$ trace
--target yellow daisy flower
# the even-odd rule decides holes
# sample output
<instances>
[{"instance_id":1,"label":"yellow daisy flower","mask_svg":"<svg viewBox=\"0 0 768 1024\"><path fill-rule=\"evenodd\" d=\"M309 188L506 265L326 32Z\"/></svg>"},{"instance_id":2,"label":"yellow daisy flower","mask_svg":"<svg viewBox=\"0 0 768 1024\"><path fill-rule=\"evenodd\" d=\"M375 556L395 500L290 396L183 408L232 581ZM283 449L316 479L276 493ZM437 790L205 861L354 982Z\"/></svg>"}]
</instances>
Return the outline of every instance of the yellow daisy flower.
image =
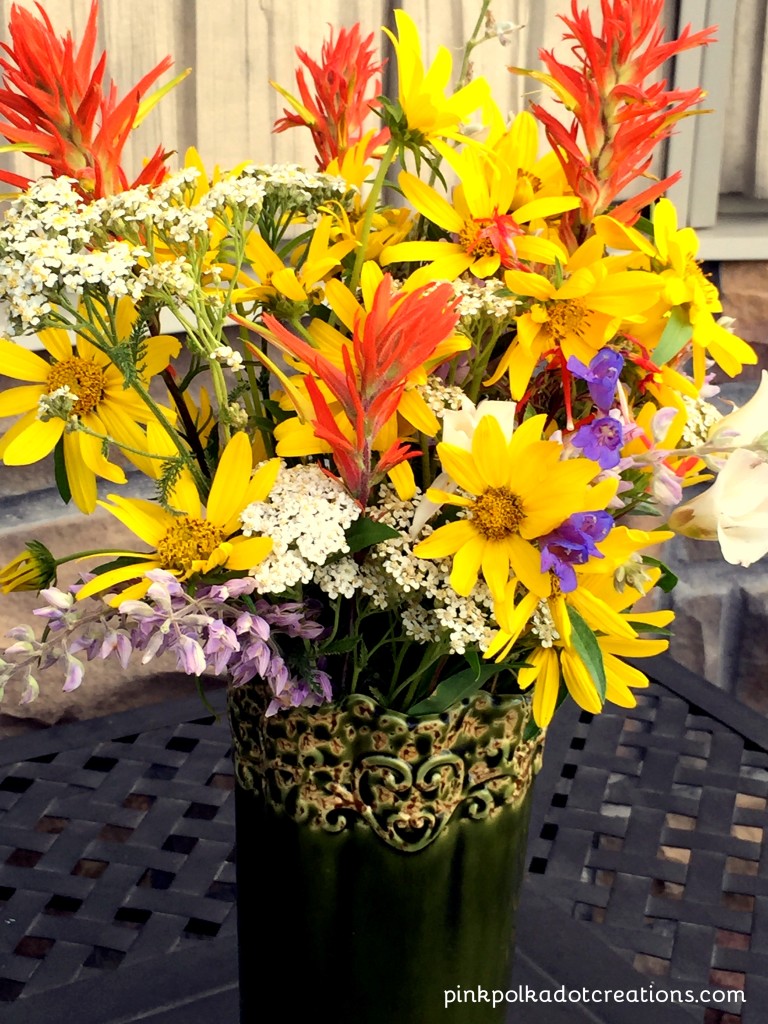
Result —
<instances>
[{"instance_id":1,"label":"yellow daisy flower","mask_svg":"<svg viewBox=\"0 0 768 1024\"><path fill-rule=\"evenodd\" d=\"M330 201L320 210L329 212L332 218L331 238L334 242L351 241L355 248L362 244L365 234L365 221L370 200L363 202L364 186L374 167L367 161L366 152L374 131L370 131L345 153L340 164L336 157L328 166L326 173L344 178L351 187L351 207L348 211L340 201ZM374 210L366 240L365 260L378 260L384 248L402 241L407 237L414 223L414 215L408 207L380 207Z\"/></svg>"},{"instance_id":2,"label":"yellow daisy flower","mask_svg":"<svg viewBox=\"0 0 768 1024\"><path fill-rule=\"evenodd\" d=\"M117 483L125 483L124 471L103 457L101 439L80 431L66 429L67 422L61 417L41 418L41 399L67 388L76 399L70 413L96 434L112 438L116 445L147 452L146 436L139 424L147 424L153 418L150 410L135 391L125 387L125 377L105 353L81 336L77 336L74 349L67 330L47 329L37 333L49 355L49 360L10 341L0 339L0 374L26 383L0 393L0 416L22 415L0 440L0 456L7 465L27 465L45 458L62 439L65 468L73 499L82 512L91 513L96 507L96 475ZM149 339L141 368L142 381L147 385L179 352L180 340L170 336L159 336ZM117 327L119 337L128 337L136 314L130 300L125 299L118 306ZM146 474L157 476L157 462L126 450L126 456Z\"/></svg>"},{"instance_id":3,"label":"yellow daisy flower","mask_svg":"<svg viewBox=\"0 0 768 1024\"><path fill-rule=\"evenodd\" d=\"M706 374L706 352L731 378L740 373L744 365L756 365L757 355L750 345L717 322L715 316L723 312L717 288L705 275L696 259L699 246L698 236L692 228L679 229L676 209L669 199L661 199L655 205L653 212L653 242L640 232L621 223L606 215L596 218L595 229L606 244L618 249L635 251L644 255L652 269L659 271L664 287L659 315L648 322L653 325L648 340L649 348L658 342L666 326L670 309L677 307L686 311L692 330L694 380L699 388L703 385ZM640 340L646 341L647 335L640 334Z\"/></svg>"},{"instance_id":4,"label":"yellow daisy flower","mask_svg":"<svg viewBox=\"0 0 768 1024\"><path fill-rule=\"evenodd\" d=\"M452 58L448 49L441 45L429 68L425 72L421 42L417 28L411 17L402 10L395 10L397 35L384 28L395 49L398 69L398 100L406 120L408 132L427 142L442 138L465 141L459 129L472 113L486 104L490 96L490 87L485 79L478 77L448 97L444 93L450 86L452 75Z\"/></svg>"},{"instance_id":5,"label":"yellow daisy flower","mask_svg":"<svg viewBox=\"0 0 768 1024\"><path fill-rule=\"evenodd\" d=\"M648 687L648 679L641 671L623 661L625 657L638 658L655 656L668 648L667 639L644 639L636 636L631 623L642 623L658 628L668 625L675 615L672 611L634 612L628 610L646 592L627 587L622 593L616 592L611 576L602 575L582 579L580 584L603 606L612 608L617 617L634 635L611 630L596 638L602 657L606 683L605 700L623 707L634 707L637 701L633 689ZM580 707L595 714L602 710L602 700L590 672L571 644L560 639L550 647L538 647L526 656L527 666L519 670L518 683L522 690L534 685L533 714L538 725L544 729L553 717L562 678L570 694ZM648 591L660 576L660 570L650 572Z\"/></svg>"},{"instance_id":6,"label":"yellow daisy flower","mask_svg":"<svg viewBox=\"0 0 768 1024\"><path fill-rule=\"evenodd\" d=\"M528 310L516 318L517 330L515 338L500 360L487 386L496 382L508 372L512 398L518 400L523 397L537 363L551 350L559 350L566 361L572 354L587 365L596 354L624 325L643 321L643 312L655 303L663 286L658 275L645 271L617 270L611 258L603 258L603 242L594 236L579 247L563 268L565 280L557 284L541 274L510 269L505 275L505 283L511 291L529 303Z\"/></svg>"},{"instance_id":7,"label":"yellow daisy flower","mask_svg":"<svg viewBox=\"0 0 768 1024\"><path fill-rule=\"evenodd\" d=\"M570 644L572 631L568 610L570 605L593 630L632 639L637 634L619 615L614 606L596 593L597 588L603 594L606 588L595 584L598 577L605 577L610 581L609 595L613 593L614 580L619 572L628 586L632 580L641 579L648 583L650 576L639 558L639 551L657 546L675 536L672 531L645 531L614 525L607 536L596 544L601 557L590 557L585 564L574 566L578 583L574 590L563 593L555 576L551 573L549 583L519 597L517 581L508 582L503 598L495 603L494 614L500 628L485 653L485 657L503 661L512 653L520 637L529 626L536 612L543 608L552 621L561 641L566 647ZM549 592L545 598L540 597L548 588Z\"/></svg>"},{"instance_id":8,"label":"yellow daisy flower","mask_svg":"<svg viewBox=\"0 0 768 1024\"><path fill-rule=\"evenodd\" d=\"M450 584L463 597L471 592L481 571L496 601L501 599L511 574L542 598L551 593L550 573L541 573L541 553L531 541L558 528L572 513L603 509L615 493L619 481L612 479L592 483L601 471L598 464L583 458L561 460L562 446L541 437L546 420L544 415L532 417L516 428L508 442L496 418L485 415L473 433L471 451L443 442L436 447L444 470L471 497L430 489L426 496L431 502L455 505L466 510L466 516L442 526L415 547L414 554L424 558L441 558L454 555Z\"/></svg>"},{"instance_id":9,"label":"yellow daisy flower","mask_svg":"<svg viewBox=\"0 0 768 1024\"><path fill-rule=\"evenodd\" d=\"M253 474L251 441L243 431L233 436L222 453L212 484L204 513L195 481L187 469L182 472L170 496L170 504L180 514L174 514L147 500L109 495L111 503L98 503L153 549L136 562L109 570L89 581L78 593L79 600L137 578L137 583L116 595L111 601L115 607L124 600L143 597L152 582L144 575L151 569L165 569L183 581L196 573L204 574L214 569L246 571L262 561L272 550L272 539L267 537L246 538L240 535L240 514L249 503L266 500L282 464L277 458L266 462ZM114 554L126 555L125 550Z\"/></svg>"},{"instance_id":10,"label":"yellow daisy flower","mask_svg":"<svg viewBox=\"0 0 768 1024\"><path fill-rule=\"evenodd\" d=\"M281 299L286 298L292 303L305 305L315 298L319 300L318 285L328 275L339 267L342 259L357 246L356 240L346 239L331 244L332 217L324 216L318 222L314 229L302 263L298 269L286 265L255 229L249 233L245 246L245 259L259 280L255 281L243 272L238 279L239 286L234 289L230 298L232 304L249 303L255 301L265 306L274 306Z\"/></svg>"},{"instance_id":11,"label":"yellow daisy flower","mask_svg":"<svg viewBox=\"0 0 768 1024\"><path fill-rule=\"evenodd\" d=\"M550 149L542 156L538 155L539 139L538 124L534 116L528 111L520 111L507 127L499 108L492 104L493 109L489 119L491 125L486 142L489 151L497 157L498 165L493 159L486 162L486 176L493 177L502 173L510 178L505 184L512 196L508 209L516 210L535 199L550 197L562 197L571 191L556 153Z\"/></svg>"},{"instance_id":12,"label":"yellow daisy flower","mask_svg":"<svg viewBox=\"0 0 768 1024\"><path fill-rule=\"evenodd\" d=\"M413 284L423 284L430 280L452 280L467 271L480 278L492 276L500 269L518 267L521 261L553 265L566 260L567 254L561 245L526 230L533 220L538 223L579 206L579 200L572 196L537 197L513 209L517 191L518 163L508 164L499 154L472 147L459 152L440 146L440 150L459 176L460 184L454 189L452 205L433 188L412 174L403 171L399 177L400 188L412 206L428 220L455 236L456 241L406 241L384 249L381 259L382 264L417 261L430 263L412 275Z\"/></svg>"}]
</instances>

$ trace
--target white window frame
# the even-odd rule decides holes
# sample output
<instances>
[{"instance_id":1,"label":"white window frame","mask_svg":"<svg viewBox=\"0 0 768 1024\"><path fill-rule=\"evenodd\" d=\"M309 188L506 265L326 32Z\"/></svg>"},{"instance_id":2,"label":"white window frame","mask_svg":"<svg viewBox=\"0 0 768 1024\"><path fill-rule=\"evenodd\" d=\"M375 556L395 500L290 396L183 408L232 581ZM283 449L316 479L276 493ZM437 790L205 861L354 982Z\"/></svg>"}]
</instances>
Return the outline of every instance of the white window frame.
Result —
<instances>
[{"instance_id":1,"label":"white window frame","mask_svg":"<svg viewBox=\"0 0 768 1024\"><path fill-rule=\"evenodd\" d=\"M675 58L673 72L674 87L688 89L700 84L708 94L702 105L703 109L711 109L710 113L684 119L667 142L665 174L681 170L684 176L668 193L678 209L680 221L695 228L700 240L699 258L707 260L768 260L768 202L740 196L720 196L720 186L728 92L731 79L736 8L735 0L677 0L677 33L689 23L693 32L714 24L718 26L717 44L682 52Z\"/></svg>"}]
</instances>

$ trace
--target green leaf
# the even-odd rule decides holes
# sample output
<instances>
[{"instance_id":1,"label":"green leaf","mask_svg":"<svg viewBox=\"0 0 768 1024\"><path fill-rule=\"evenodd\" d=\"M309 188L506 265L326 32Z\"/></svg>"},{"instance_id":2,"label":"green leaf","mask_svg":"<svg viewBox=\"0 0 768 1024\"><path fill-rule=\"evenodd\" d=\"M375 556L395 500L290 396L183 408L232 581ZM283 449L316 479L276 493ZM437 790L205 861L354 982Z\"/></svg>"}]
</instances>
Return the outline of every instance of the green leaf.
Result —
<instances>
[{"instance_id":1,"label":"green leaf","mask_svg":"<svg viewBox=\"0 0 768 1024\"><path fill-rule=\"evenodd\" d=\"M71 491L67 475L64 456L63 437L61 437L54 448L54 472L56 485L60 495L65 503L71 502Z\"/></svg>"},{"instance_id":2,"label":"green leaf","mask_svg":"<svg viewBox=\"0 0 768 1024\"><path fill-rule=\"evenodd\" d=\"M648 633L660 637L668 637L674 635L673 631L668 629L662 628L651 623L632 620L629 616L625 621L638 633Z\"/></svg>"},{"instance_id":3,"label":"green leaf","mask_svg":"<svg viewBox=\"0 0 768 1024\"><path fill-rule=\"evenodd\" d=\"M407 709L407 714L414 715L440 714L452 705L472 695L480 689L485 681L499 672L499 666L494 663L481 663L476 652L469 652L465 657L473 662L466 668L440 682L430 696Z\"/></svg>"},{"instance_id":4,"label":"green leaf","mask_svg":"<svg viewBox=\"0 0 768 1024\"><path fill-rule=\"evenodd\" d=\"M341 638L330 643L326 646L320 647L319 653L323 655L329 655L346 653L353 650L358 643L360 638L356 636L349 636L351 637Z\"/></svg>"},{"instance_id":5,"label":"green leaf","mask_svg":"<svg viewBox=\"0 0 768 1024\"><path fill-rule=\"evenodd\" d=\"M680 306L674 306L671 311L667 324L651 357L656 364L661 365L669 362L681 351L691 338L693 332L693 328L687 311Z\"/></svg>"},{"instance_id":6,"label":"green leaf","mask_svg":"<svg viewBox=\"0 0 768 1024\"><path fill-rule=\"evenodd\" d=\"M643 557L643 564L655 567L661 569L661 575L656 585L664 592L668 593L672 591L678 583L679 579L677 575L669 569L667 565L657 559L647 555Z\"/></svg>"},{"instance_id":7,"label":"green leaf","mask_svg":"<svg viewBox=\"0 0 768 1024\"><path fill-rule=\"evenodd\" d=\"M384 523L373 520L363 516L355 521L346 532L346 538L350 549L350 553L354 553L384 541L401 537L400 532Z\"/></svg>"},{"instance_id":8,"label":"green leaf","mask_svg":"<svg viewBox=\"0 0 768 1024\"><path fill-rule=\"evenodd\" d=\"M567 609L572 628L572 644L576 652L588 671L594 683L601 702L604 703L606 694L607 683L602 655L595 634L580 614L572 607L568 605Z\"/></svg>"},{"instance_id":9,"label":"green leaf","mask_svg":"<svg viewBox=\"0 0 768 1024\"><path fill-rule=\"evenodd\" d=\"M146 562L146 556L138 555L132 556L120 556L104 564L91 569L90 572L97 576L112 570L123 567Z\"/></svg>"}]
</instances>

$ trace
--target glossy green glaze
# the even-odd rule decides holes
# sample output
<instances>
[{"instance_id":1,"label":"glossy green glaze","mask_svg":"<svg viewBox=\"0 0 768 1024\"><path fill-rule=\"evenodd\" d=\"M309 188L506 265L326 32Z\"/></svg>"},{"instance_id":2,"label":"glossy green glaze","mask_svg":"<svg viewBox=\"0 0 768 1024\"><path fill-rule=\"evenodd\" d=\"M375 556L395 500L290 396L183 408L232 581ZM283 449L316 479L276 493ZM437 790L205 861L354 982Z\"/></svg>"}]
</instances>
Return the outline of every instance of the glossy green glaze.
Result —
<instances>
[{"instance_id":1,"label":"glossy green glaze","mask_svg":"<svg viewBox=\"0 0 768 1024\"><path fill-rule=\"evenodd\" d=\"M436 720L409 720L369 705L337 708L346 740L342 750L310 711L299 716L301 727L293 730L286 721L260 722L255 733L246 720L242 694L232 708L234 733L250 741L236 744L237 773L238 906L242 1024L264 1023L267 992L279 1018L292 1023L324 1019L342 1024L499 1024L509 1007L463 1001L445 1007L445 990L507 989L518 895L523 872L531 787L541 743L521 740L531 712L527 700L489 697L485 693ZM344 769L337 785L337 814L326 808L329 743ZM261 770L253 774L252 738L260 748ZM349 713L363 717L355 732L350 726ZM311 720L313 743L301 741ZM393 735L384 749L382 736ZM371 743L378 749L372 764Z\"/></svg>"}]
</instances>

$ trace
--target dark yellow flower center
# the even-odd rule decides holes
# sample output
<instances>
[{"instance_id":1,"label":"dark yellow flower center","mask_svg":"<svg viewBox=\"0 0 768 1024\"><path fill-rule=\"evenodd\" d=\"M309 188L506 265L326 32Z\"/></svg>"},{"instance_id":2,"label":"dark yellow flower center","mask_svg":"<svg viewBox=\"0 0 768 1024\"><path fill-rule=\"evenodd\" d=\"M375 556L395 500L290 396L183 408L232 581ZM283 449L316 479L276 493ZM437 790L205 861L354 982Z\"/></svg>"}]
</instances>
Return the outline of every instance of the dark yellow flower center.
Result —
<instances>
[{"instance_id":1,"label":"dark yellow flower center","mask_svg":"<svg viewBox=\"0 0 768 1024\"><path fill-rule=\"evenodd\" d=\"M481 534L490 540L502 540L509 536L518 532L519 527L525 516L521 499L506 488L489 488L473 502L471 510L473 523Z\"/></svg>"},{"instance_id":2,"label":"dark yellow flower center","mask_svg":"<svg viewBox=\"0 0 768 1024\"><path fill-rule=\"evenodd\" d=\"M492 240L487 235L482 225L475 220L466 221L459 235L459 242L467 253L476 258L492 256L497 252Z\"/></svg>"},{"instance_id":3,"label":"dark yellow flower center","mask_svg":"<svg viewBox=\"0 0 768 1024\"><path fill-rule=\"evenodd\" d=\"M71 410L74 415L81 416L95 409L105 396L106 380L102 368L93 361L74 357L52 364L47 379L47 389L50 394L67 385L71 392L79 398Z\"/></svg>"},{"instance_id":4,"label":"dark yellow flower center","mask_svg":"<svg viewBox=\"0 0 768 1024\"><path fill-rule=\"evenodd\" d=\"M208 559L223 540L223 531L212 523L186 514L175 520L157 546L157 556L163 567L187 573L193 572L193 562Z\"/></svg>"},{"instance_id":5,"label":"dark yellow flower center","mask_svg":"<svg viewBox=\"0 0 768 1024\"><path fill-rule=\"evenodd\" d=\"M554 570L550 569L549 571L549 575L552 591L552 597L559 597L562 593L560 580Z\"/></svg>"},{"instance_id":6,"label":"dark yellow flower center","mask_svg":"<svg viewBox=\"0 0 768 1024\"><path fill-rule=\"evenodd\" d=\"M582 299L568 299L566 300L557 300L548 305L547 310L548 318L545 329L555 343L560 344L569 336L573 335L582 336L586 330L589 312Z\"/></svg>"}]
</instances>

